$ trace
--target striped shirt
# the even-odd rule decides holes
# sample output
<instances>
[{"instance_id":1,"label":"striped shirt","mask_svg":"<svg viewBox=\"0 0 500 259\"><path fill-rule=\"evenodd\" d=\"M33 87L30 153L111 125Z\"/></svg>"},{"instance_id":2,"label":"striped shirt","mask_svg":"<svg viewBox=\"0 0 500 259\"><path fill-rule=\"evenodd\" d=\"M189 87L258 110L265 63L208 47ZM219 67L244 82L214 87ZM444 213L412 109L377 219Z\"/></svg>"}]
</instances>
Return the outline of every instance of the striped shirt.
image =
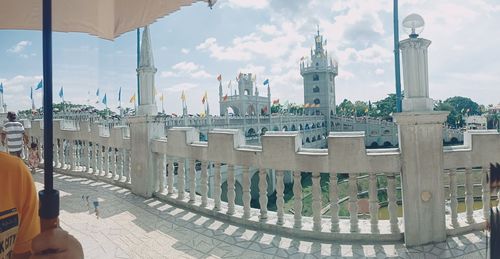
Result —
<instances>
[{"instance_id":1,"label":"striped shirt","mask_svg":"<svg viewBox=\"0 0 500 259\"><path fill-rule=\"evenodd\" d=\"M22 123L18 122L8 122L4 124L3 131L4 131L6 135L8 151L11 152L17 152L22 150L23 142L23 135L25 131L24 127L23 127Z\"/></svg>"}]
</instances>

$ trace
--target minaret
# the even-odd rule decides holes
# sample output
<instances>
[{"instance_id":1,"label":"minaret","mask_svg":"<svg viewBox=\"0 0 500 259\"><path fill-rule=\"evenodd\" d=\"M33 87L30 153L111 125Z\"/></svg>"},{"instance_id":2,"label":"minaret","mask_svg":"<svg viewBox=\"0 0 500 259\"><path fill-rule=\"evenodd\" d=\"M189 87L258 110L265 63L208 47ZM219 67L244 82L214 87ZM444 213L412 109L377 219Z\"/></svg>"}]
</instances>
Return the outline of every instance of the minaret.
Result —
<instances>
[{"instance_id":1,"label":"minaret","mask_svg":"<svg viewBox=\"0 0 500 259\"><path fill-rule=\"evenodd\" d=\"M146 26L144 30L141 45L140 62L139 67L137 71L139 77L140 93L140 103L139 103L137 115L157 115L157 108L155 100L154 85L154 77L157 70L154 66L153 52L152 50L151 39L149 30L149 26Z\"/></svg>"}]
</instances>

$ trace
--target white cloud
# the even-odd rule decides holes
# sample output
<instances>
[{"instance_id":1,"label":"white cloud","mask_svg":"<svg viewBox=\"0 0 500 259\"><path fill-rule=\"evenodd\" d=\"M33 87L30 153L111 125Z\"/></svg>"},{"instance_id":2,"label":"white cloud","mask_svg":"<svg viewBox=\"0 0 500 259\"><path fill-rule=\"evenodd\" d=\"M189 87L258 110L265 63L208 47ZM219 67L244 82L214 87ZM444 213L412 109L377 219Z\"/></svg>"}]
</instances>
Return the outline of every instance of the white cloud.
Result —
<instances>
[{"instance_id":1,"label":"white cloud","mask_svg":"<svg viewBox=\"0 0 500 259\"><path fill-rule=\"evenodd\" d=\"M172 77L182 77L203 78L210 78L214 76L212 75L203 69L203 67L192 62L188 62L184 61L176 64L172 66L172 70L170 71L162 71L160 75L165 78Z\"/></svg>"},{"instance_id":2,"label":"white cloud","mask_svg":"<svg viewBox=\"0 0 500 259\"><path fill-rule=\"evenodd\" d=\"M172 65L172 69L176 70L180 72L188 72L186 73L192 72L198 69L199 69L199 65L197 65L192 62L181 62L179 63L178 63L173 66Z\"/></svg>"},{"instance_id":3,"label":"white cloud","mask_svg":"<svg viewBox=\"0 0 500 259\"><path fill-rule=\"evenodd\" d=\"M181 53L186 54L187 54L191 51L189 49L183 48L181 49Z\"/></svg>"},{"instance_id":4,"label":"white cloud","mask_svg":"<svg viewBox=\"0 0 500 259\"><path fill-rule=\"evenodd\" d=\"M178 92L187 91L194 88L198 87L198 84L190 83L179 83L166 88L165 90L168 92Z\"/></svg>"},{"instance_id":5,"label":"white cloud","mask_svg":"<svg viewBox=\"0 0 500 259\"><path fill-rule=\"evenodd\" d=\"M269 0L228 0L227 5L232 8L244 8L261 9L266 8L269 4Z\"/></svg>"},{"instance_id":6,"label":"white cloud","mask_svg":"<svg viewBox=\"0 0 500 259\"><path fill-rule=\"evenodd\" d=\"M16 53L20 53L24 50L29 46L33 44L32 43L31 41L21 41L7 50L9 52Z\"/></svg>"}]
</instances>

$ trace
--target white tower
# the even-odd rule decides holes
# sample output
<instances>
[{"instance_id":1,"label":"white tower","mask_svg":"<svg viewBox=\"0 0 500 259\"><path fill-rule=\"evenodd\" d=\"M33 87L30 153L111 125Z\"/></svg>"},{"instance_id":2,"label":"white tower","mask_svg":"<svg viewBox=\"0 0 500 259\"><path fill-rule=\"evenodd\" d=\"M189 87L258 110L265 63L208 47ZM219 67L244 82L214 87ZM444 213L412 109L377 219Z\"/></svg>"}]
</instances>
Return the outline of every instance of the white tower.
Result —
<instances>
[{"instance_id":1,"label":"white tower","mask_svg":"<svg viewBox=\"0 0 500 259\"><path fill-rule=\"evenodd\" d=\"M144 30L141 45L140 62L139 67L137 71L139 77L139 81L140 89L139 88L140 97L137 115L157 115L157 108L155 98L155 91L154 87L155 83L154 77L157 70L154 66L153 51L152 52L151 39L149 30L149 26L146 26Z\"/></svg>"}]
</instances>

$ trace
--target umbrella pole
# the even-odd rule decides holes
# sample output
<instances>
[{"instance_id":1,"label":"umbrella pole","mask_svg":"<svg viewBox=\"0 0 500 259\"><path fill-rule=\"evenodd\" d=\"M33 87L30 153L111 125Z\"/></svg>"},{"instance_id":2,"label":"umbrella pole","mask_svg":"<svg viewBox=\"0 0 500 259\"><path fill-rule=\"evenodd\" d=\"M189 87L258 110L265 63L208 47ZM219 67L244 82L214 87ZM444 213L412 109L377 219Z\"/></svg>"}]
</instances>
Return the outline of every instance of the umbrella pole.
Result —
<instances>
[{"instance_id":1,"label":"umbrella pole","mask_svg":"<svg viewBox=\"0 0 500 259\"><path fill-rule=\"evenodd\" d=\"M58 226L59 204L59 192L53 189L53 109L52 104L53 100L52 95L52 8L51 0L43 0L43 27L42 38L43 44L43 75L44 85L43 89L44 135L44 190L39 192L39 197L40 205L39 214L41 221L41 230L44 231Z\"/></svg>"}]
</instances>

